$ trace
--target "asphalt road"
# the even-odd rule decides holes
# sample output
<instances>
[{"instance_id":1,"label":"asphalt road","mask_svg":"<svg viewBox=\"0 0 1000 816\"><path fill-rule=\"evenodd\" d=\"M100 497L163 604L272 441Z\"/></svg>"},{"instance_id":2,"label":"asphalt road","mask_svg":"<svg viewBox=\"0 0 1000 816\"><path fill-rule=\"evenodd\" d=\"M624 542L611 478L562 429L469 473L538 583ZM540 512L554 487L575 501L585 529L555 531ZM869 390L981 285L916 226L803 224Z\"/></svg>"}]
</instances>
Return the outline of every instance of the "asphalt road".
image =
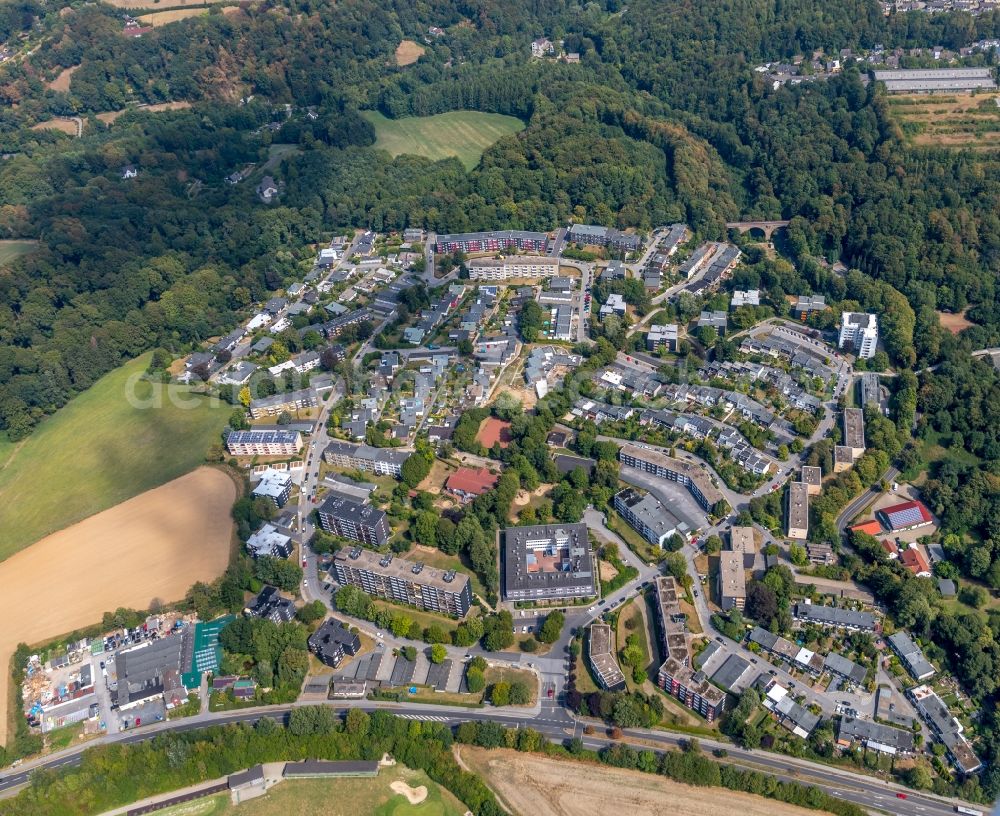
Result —
<instances>
[{"instance_id":1,"label":"asphalt road","mask_svg":"<svg viewBox=\"0 0 1000 816\"><path fill-rule=\"evenodd\" d=\"M904 816L941 816L953 813L956 801L916 792L846 771L794 758L741 749L711 740L698 738L703 750L725 749L728 753L726 762L767 772L782 780L817 786L831 795L853 802L869 810L887 812ZM339 711L357 707L367 711L386 710L403 718L455 724L467 721L495 721L512 728L530 726L551 741L560 742L573 737L581 737L586 747L597 750L614 743L605 734L603 725L575 719L562 709L554 706L523 712L513 709L495 710L489 707L473 710L431 705L366 702L355 705L333 703L331 707ZM164 722L148 729L111 736L103 741L119 744L132 744L150 739L165 731L187 731L211 725L240 722L252 723L266 716L284 723L293 705L266 709L203 715L190 719ZM28 782L31 773L39 768L56 769L78 765L85 746L75 746L59 754L43 759L0 780L0 794L9 794ZM660 730L626 729L620 742L660 750L677 748L688 738L683 735ZM595 734L585 735L584 728L588 723L594 726ZM903 793L907 798L898 800L896 793Z\"/></svg>"}]
</instances>

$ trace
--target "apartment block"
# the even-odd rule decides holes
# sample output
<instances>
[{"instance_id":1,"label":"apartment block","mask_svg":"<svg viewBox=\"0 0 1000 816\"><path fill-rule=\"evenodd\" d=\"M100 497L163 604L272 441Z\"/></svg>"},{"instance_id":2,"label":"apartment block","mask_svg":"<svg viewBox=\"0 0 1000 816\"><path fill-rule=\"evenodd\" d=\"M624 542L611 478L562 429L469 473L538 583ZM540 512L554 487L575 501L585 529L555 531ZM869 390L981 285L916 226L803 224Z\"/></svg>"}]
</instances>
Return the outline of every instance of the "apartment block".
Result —
<instances>
[{"instance_id":1,"label":"apartment block","mask_svg":"<svg viewBox=\"0 0 1000 816\"><path fill-rule=\"evenodd\" d=\"M719 565L718 584L720 605L723 610L736 609L743 610L746 598L746 588L745 571L742 554L737 552L724 551L719 554Z\"/></svg>"},{"instance_id":2,"label":"apartment block","mask_svg":"<svg viewBox=\"0 0 1000 816\"><path fill-rule=\"evenodd\" d=\"M411 454L407 452L388 448L378 448L338 441L329 443L323 454L324 460L330 465L346 469L355 469L380 475L400 476L402 466Z\"/></svg>"},{"instance_id":3,"label":"apartment block","mask_svg":"<svg viewBox=\"0 0 1000 816\"><path fill-rule=\"evenodd\" d=\"M650 326L646 341L647 350L656 350L665 347L668 351L677 352L679 347L679 328L677 324L655 324Z\"/></svg>"},{"instance_id":4,"label":"apartment block","mask_svg":"<svg viewBox=\"0 0 1000 816\"><path fill-rule=\"evenodd\" d=\"M843 414L843 446L850 448L854 459L860 457L865 450L864 415L862 409L856 408L845 408Z\"/></svg>"},{"instance_id":5,"label":"apartment block","mask_svg":"<svg viewBox=\"0 0 1000 816\"><path fill-rule=\"evenodd\" d=\"M526 256L512 255L500 259L492 258L482 258L474 259L468 262L469 276L471 280L482 280L501 281L516 278L528 278L551 277L557 275L559 270L559 259L545 256Z\"/></svg>"},{"instance_id":6,"label":"apartment block","mask_svg":"<svg viewBox=\"0 0 1000 816\"><path fill-rule=\"evenodd\" d=\"M619 492L614 499L614 507L624 520L646 540L661 549L674 534L685 536L690 532L689 526L680 520L653 495L629 487Z\"/></svg>"},{"instance_id":7,"label":"apartment block","mask_svg":"<svg viewBox=\"0 0 1000 816\"><path fill-rule=\"evenodd\" d=\"M339 584L357 586L370 595L432 611L462 618L467 614L471 604L471 586L468 576L453 570L445 571L426 566L420 562L414 562L356 547L342 549L335 554L333 568L334 576Z\"/></svg>"},{"instance_id":8,"label":"apartment block","mask_svg":"<svg viewBox=\"0 0 1000 816\"><path fill-rule=\"evenodd\" d=\"M658 671L657 682L662 689L711 722L725 710L726 693L711 683L705 673L694 668L690 636L687 632L686 615L681 611L678 599L681 592L673 576L658 576L655 583L657 603L657 625L662 651L666 658Z\"/></svg>"},{"instance_id":9,"label":"apartment block","mask_svg":"<svg viewBox=\"0 0 1000 816\"><path fill-rule=\"evenodd\" d=\"M839 348L852 350L859 358L868 359L872 357L877 349L878 339L878 330L877 317L873 314L850 312L843 312L841 322L838 345Z\"/></svg>"},{"instance_id":10,"label":"apartment block","mask_svg":"<svg viewBox=\"0 0 1000 816\"><path fill-rule=\"evenodd\" d=\"M592 669L601 686L610 691L624 690L626 686L624 674L618 664L612 646L610 625L601 623L593 623L588 630L588 658Z\"/></svg>"},{"instance_id":11,"label":"apartment block","mask_svg":"<svg viewBox=\"0 0 1000 816\"><path fill-rule=\"evenodd\" d=\"M541 525L509 528L501 532L502 544L500 549L502 558L503 596L508 601L592 597L597 594L594 562L586 524Z\"/></svg>"},{"instance_id":12,"label":"apartment block","mask_svg":"<svg viewBox=\"0 0 1000 816\"><path fill-rule=\"evenodd\" d=\"M374 507L331 492L319 507L318 512L321 529L341 537L358 541L378 548L386 543L391 533L386 513Z\"/></svg>"},{"instance_id":13,"label":"apartment block","mask_svg":"<svg viewBox=\"0 0 1000 816\"><path fill-rule=\"evenodd\" d=\"M292 456L298 454L303 446L301 434L297 431L279 431L275 430L263 431L231 431L226 438L226 447L230 454L236 456Z\"/></svg>"},{"instance_id":14,"label":"apartment block","mask_svg":"<svg viewBox=\"0 0 1000 816\"><path fill-rule=\"evenodd\" d=\"M809 521L809 499L808 486L800 482L790 482L789 486L787 516L787 537L804 540L808 537Z\"/></svg>"},{"instance_id":15,"label":"apartment block","mask_svg":"<svg viewBox=\"0 0 1000 816\"><path fill-rule=\"evenodd\" d=\"M718 501L724 500L723 494L712 482L709 476L695 464L671 457L657 450L626 443L620 450L619 457L622 464L629 466L668 480L677 482L685 486L703 509L709 512Z\"/></svg>"}]
</instances>

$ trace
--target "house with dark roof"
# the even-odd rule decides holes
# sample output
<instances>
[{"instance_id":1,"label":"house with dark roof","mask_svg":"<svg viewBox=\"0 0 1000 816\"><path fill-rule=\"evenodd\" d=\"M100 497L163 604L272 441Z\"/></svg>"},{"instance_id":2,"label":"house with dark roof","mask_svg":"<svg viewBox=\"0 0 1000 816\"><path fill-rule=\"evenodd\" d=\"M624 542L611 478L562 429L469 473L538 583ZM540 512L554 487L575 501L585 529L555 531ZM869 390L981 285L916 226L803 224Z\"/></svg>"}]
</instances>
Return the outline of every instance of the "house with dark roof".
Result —
<instances>
[{"instance_id":1,"label":"house with dark roof","mask_svg":"<svg viewBox=\"0 0 1000 816\"><path fill-rule=\"evenodd\" d=\"M275 623L289 622L293 620L296 612L294 603L290 600L281 596L276 588L272 586L266 586L252 599L244 610L244 614L248 617L255 617L270 620Z\"/></svg>"}]
</instances>

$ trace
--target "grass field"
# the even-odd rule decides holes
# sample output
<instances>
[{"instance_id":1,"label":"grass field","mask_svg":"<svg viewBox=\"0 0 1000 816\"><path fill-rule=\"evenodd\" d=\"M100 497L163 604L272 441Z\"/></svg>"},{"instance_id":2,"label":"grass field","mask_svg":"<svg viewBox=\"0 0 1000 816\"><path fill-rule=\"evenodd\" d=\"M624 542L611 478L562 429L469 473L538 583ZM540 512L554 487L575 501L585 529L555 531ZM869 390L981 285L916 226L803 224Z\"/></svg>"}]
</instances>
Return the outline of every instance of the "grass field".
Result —
<instances>
[{"instance_id":1,"label":"grass field","mask_svg":"<svg viewBox=\"0 0 1000 816\"><path fill-rule=\"evenodd\" d=\"M399 66L406 66L415 63L425 52L425 48L412 40L404 40L396 47L395 54L396 61Z\"/></svg>"},{"instance_id":2,"label":"grass field","mask_svg":"<svg viewBox=\"0 0 1000 816\"><path fill-rule=\"evenodd\" d=\"M197 7L201 7L206 8L214 4L206 0L107 0L108 5L121 9L142 10L150 10Z\"/></svg>"},{"instance_id":3,"label":"grass field","mask_svg":"<svg viewBox=\"0 0 1000 816\"><path fill-rule=\"evenodd\" d=\"M20 257L37 251L39 242L31 240L0 240L0 269Z\"/></svg>"},{"instance_id":4,"label":"grass field","mask_svg":"<svg viewBox=\"0 0 1000 816\"><path fill-rule=\"evenodd\" d=\"M77 65L62 70L56 78L46 85L51 90L59 92L69 92L70 84L72 74L81 66Z\"/></svg>"},{"instance_id":5,"label":"grass field","mask_svg":"<svg viewBox=\"0 0 1000 816\"><path fill-rule=\"evenodd\" d=\"M188 409L172 404L166 387L142 382L134 383L134 395L149 402L151 407L133 407L127 398L130 380L143 372L148 364L148 354L108 374L51 417L43 421L32 435L13 448L0 444L0 453L9 452L0 470L0 561L45 536L179 476L201 464L208 446L216 441L231 412L231 405L213 405L201 397L190 397L189 390L171 385L169 393L192 400Z\"/></svg>"},{"instance_id":6,"label":"grass field","mask_svg":"<svg viewBox=\"0 0 1000 816\"><path fill-rule=\"evenodd\" d=\"M533 754L523 754L508 750L489 750L461 746L460 754L464 763L484 778L509 812L534 816L590 816L594 813L626 813L630 816L657 816L667 810L674 816L712 816L736 813L746 816L818 816L821 812L797 807L749 794L732 792L721 788L698 788L674 782L660 776L595 764L553 759Z\"/></svg>"},{"instance_id":7,"label":"grass field","mask_svg":"<svg viewBox=\"0 0 1000 816\"><path fill-rule=\"evenodd\" d=\"M285 781L274 787L265 796L233 806L227 794L182 804L156 812L160 816L266 816L286 816L290 814L337 816L462 816L467 810L450 792L430 780L425 773L398 766L383 767L376 778L310 779ZM419 804L411 805L404 796L393 791L390 785L399 781L413 788L426 787L427 797Z\"/></svg>"},{"instance_id":8,"label":"grass field","mask_svg":"<svg viewBox=\"0 0 1000 816\"><path fill-rule=\"evenodd\" d=\"M377 137L375 147L388 151L391 155L412 154L438 160L454 156L468 169L475 167L485 149L500 139L523 129L524 124L516 118L497 114L463 111L450 112L429 117L407 117L391 120L374 111L366 111L362 114L374 125Z\"/></svg>"},{"instance_id":9,"label":"grass field","mask_svg":"<svg viewBox=\"0 0 1000 816\"><path fill-rule=\"evenodd\" d=\"M77 130L77 125L73 121L66 119L52 119L32 125L32 130L56 130L71 136L76 136Z\"/></svg>"},{"instance_id":10,"label":"grass field","mask_svg":"<svg viewBox=\"0 0 1000 816\"><path fill-rule=\"evenodd\" d=\"M1000 95L987 93L975 94L937 95L893 95L888 97L890 109L903 131L916 145L967 148L978 150L991 150L1000 149Z\"/></svg>"}]
</instances>

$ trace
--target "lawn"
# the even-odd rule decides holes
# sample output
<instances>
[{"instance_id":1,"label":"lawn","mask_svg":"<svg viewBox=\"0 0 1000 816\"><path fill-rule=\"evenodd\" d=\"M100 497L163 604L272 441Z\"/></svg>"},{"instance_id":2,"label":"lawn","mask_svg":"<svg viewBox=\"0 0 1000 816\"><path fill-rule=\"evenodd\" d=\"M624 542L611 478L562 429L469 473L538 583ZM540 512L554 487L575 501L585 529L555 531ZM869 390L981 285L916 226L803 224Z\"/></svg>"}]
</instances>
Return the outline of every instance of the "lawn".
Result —
<instances>
[{"instance_id":1,"label":"lawn","mask_svg":"<svg viewBox=\"0 0 1000 816\"><path fill-rule=\"evenodd\" d=\"M39 242L31 240L2 240L0 243L0 269L18 258L37 251Z\"/></svg>"},{"instance_id":2,"label":"lawn","mask_svg":"<svg viewBox=\"0 0 1000 816\"><path fill-rule=\"evenodd\" d=\"M203 398L192 396L186 387L152 385L145 382L131 382L149 365L147 354L108 374L44 422L20 445L0 444L0 526L4 531L0 546L0 561L47 535L184 474L202 463L208 447L216 441L233 408L223 404L213 405ZM140 398L129 400L129 392Z\"/></svg>"},{"instance_id":3,"label":"lawn","mask_svg":"<svg viewBox=\"0 0 1000 816\"><path fill-rule=\"evenodd\" d=\"M406 117L392 120L375 111L366 111L362 114L376 128L376 148L387 150L394 157L403 154L420 155L435 161L456 156L468 170L475 167L485 149L500 139L523 129L524 123L513 117L498 114L467 111L455 111L428 117Z\"/></svg>"},{"instance_id":4,"label":"lawn","mask_svg":"<svg viewBox=\"0 0 1000 816\"><path fill-rule=\"evenodd\" d=\"M455 796L429 779L425 773L397 765L393 767L383 767L376 778L308 779L283 781L262 797L246 801L237 806L231 805L228 794L181 804L158 812L164 816L282 816L288 813L317 814L333 816L461 816L467 810ZM410 805L404 796L393 791L391 785L395 782L402 782L413 788L425 787L428 795L420 804Z\"/></svg>"}]
</instances>

